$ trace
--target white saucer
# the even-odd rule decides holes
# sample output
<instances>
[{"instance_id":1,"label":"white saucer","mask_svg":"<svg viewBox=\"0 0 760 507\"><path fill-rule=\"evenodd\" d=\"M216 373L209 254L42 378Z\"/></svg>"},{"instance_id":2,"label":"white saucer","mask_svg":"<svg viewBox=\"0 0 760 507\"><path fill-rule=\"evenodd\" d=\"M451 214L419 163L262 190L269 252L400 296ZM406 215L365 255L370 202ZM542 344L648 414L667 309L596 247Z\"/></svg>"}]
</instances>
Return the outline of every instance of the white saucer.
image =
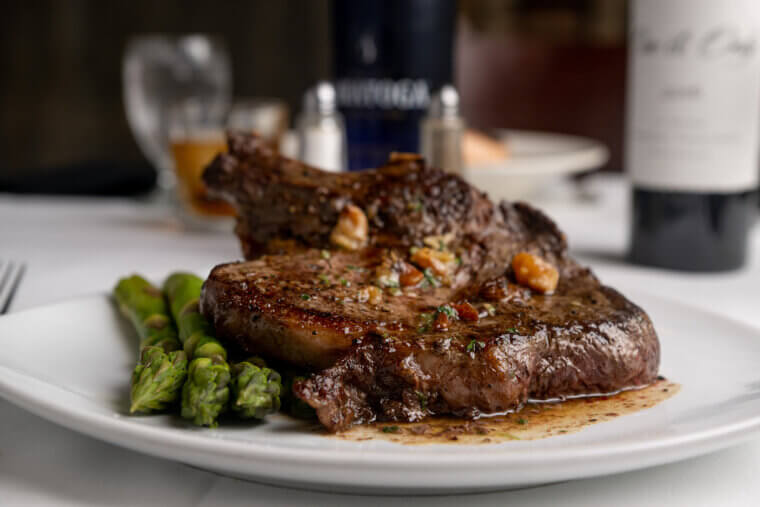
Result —
<instances>
[{"instance_id":1,"label":"white saucer","mask_svg":"<svg viewBox=\"0 0 760 507\"><path fill-rule=\"evenodd\" d=\"M561 134L516 130L498 130L491 133L507 145L510 155L504 160L466 167L463 172L463 177L473 185L488 193L493 200L523 200L531 197L544 186L549 185L558 178L598 168L605 164L610 156L606 145L592 139Z\"/></svg>"}]
</instances>

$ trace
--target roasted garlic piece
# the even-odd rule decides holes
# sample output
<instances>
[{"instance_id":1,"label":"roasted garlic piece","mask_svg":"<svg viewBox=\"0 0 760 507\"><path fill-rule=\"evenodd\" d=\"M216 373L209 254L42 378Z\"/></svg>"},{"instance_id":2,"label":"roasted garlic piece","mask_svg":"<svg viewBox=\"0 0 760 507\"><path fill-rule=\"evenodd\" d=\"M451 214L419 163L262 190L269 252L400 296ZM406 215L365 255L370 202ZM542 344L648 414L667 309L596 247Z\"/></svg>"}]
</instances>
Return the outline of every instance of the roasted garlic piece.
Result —
<instances>
[{"instance_id":1,"label":"roasted garlic piece","mask_svg":"<svg viewBox=\"0 0 760 507\"><path fill-rule=\"evenodd\" d=\"M337 223L333 229L330 236L330 242L334 245L338 246L347 250L357 250L366 245L368 238L368 231L369 227L367 218L362 209L352 204L347 204L342 210Z\"/></svg>"},{"instance_id":2,"label":"roasted garlic piece","mask_svg":"<svg viewBox=\"0 0 760 507\"><path fill-rule=\"evenodd\" d=\"M419 270L417 268L406 262L403 262L401 266L402 270L399 279L400 285L403 287L415 286L421 282L424 278L424 274Z\"/></svg>"},{"instance_id":3,"label":"roasted garlic piece","mask_svg":"<svg viewBox=\"0 0 760 507\"><path fill-rule=\"evenodd\" d=\"M555 267L540 257L526 252L520 252L513 257L512 266L516 280L519 284L527 287L537 292L544 294L552 294L558 285L559 277L559 272Z\"/></svg>"},{"instance_id":4,"label":"roasted garlic piece","mask_svg":"<svg viewBox=\"0 0 760 507\"><path fill-rule=\"evenodd\" d=\"M380 264L375 270L374 282L378 287L385 288L398 288L400 285L400 274L385 264Z\"/></svg>"},{"instance_id":5,"label":"roasted garlic piece","mask_svg":"<svg viewBox=\"0 0 760 507\"><path fill-rule=\"evenodd\" d=\"M479 320L479 313L475 307L467 301L457 304L452 304L451 306L457 313L457 315L460 320L473 322Z\"/></svg>"},{"instance_id":6,"label":"roasted garlic piece","mask_svg":"<svg viewBox=\"0 0 760 507\"><path fill-rule=\"evenodd\" d=\"M361 289L358 292L357 300L361 303L368 302L375 305L382 303L383 299L383 294L382 290L375 286L369 286Z\"/></svg>"},{"instance_id":7,"label":"roasted garlic piece","mask_svg":"<svg viewBox=\"0 0 760 507\"><path fill-rule=\"evenodd\" d=\"M451 243L455 237L453 233L446 233L448 234L429 236L423 238L423 243L427 246L436 250L444 250L448 248L449 243Z\"/></svg>"},{"instance_id":8,"label":"roasted garlic piece","mask_svg":"<svg viewBox=\"0 0 760 507\"><path fill-rule=\"evenodd\" d=\"M444 277L451 273L456 264L456 257L452 252L436 250L428 247L415 249L410 258L411 262L424 269L429 269L438 276Z\"/></svg>"}]
</instances>

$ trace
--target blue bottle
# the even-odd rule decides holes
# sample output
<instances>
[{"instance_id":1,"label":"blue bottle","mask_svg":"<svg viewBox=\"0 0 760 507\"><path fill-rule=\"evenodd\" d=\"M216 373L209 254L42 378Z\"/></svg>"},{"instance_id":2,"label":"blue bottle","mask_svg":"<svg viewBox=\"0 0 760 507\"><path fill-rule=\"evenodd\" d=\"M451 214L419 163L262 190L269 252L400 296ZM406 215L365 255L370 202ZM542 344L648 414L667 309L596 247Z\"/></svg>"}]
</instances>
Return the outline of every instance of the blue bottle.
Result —
<instances>
[{"instance_id":1,"label":"blue bottle","mask_svg":"<svg viewBox=\"0 0 760 507\"><path fill-rule=\"evenodd\" d=\"M419 152L419 123L429 104L432 94L441 86L452 81L452 50L456 12L456 0L334 0L333 22L334 68L338 105L345 118L348 143L348 170L357 170L383 165L391 151Z\"/></svg>"}]
</instances>

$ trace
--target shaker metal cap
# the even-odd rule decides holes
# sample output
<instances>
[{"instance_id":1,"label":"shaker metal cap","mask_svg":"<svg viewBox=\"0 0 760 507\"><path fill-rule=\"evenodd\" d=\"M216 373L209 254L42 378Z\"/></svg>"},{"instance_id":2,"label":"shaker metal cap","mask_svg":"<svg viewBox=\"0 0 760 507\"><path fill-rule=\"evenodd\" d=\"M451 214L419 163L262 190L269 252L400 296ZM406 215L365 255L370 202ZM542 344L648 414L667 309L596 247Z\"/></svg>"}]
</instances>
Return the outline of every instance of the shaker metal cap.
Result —
<instances>
[{"instance_id":1,"label":"shaker metal cap","mask_svg":"<svg viewBox=\"0 0 760 507\"><path fill-rule=\"evenodd\" d=\"M429 116L434 117L446 117L459 116L460 97L457 90L452 84L446 84L433 96L428 112Z\"/></svg>"},{"instance_id":2,"label":"shaker metal cap","mask_svg":"<svg viewBox=\"0 0 760 507\"><path fill-rule=\"evenodd\" d=\"M304 112L314 113L318 113L322 115L332 115L336 110L337 105L336 96L336 90L332 83L325 81L321 81L307 91L304 97L303 104Z\"/></svg>"}]
</instances>

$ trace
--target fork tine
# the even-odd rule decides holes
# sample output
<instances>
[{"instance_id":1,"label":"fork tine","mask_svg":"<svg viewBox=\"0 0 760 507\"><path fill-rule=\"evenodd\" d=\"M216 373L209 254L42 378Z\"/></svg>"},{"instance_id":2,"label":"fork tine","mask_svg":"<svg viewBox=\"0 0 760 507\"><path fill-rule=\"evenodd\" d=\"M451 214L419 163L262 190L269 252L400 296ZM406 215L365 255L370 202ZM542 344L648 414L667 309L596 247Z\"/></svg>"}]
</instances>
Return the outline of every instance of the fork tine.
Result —
<instances>
[{"instance_id":1,"label":"fork tine","mask_svg":"<svg viewBox=\"0 0 760 507\"><path fill-rule=\"evenodd\" d=\"M10 274L10 270L12 266L12 263L8 261L0 261L0 295L4 292L3 290L6 284Z\"/></svg>"},{"instance_id":2,"label":"fork tine","mask_svg":"<svg viewBox=\"0 0 760 507\"><path fill-rule=\"evenodd\" d=\"M21 264L5 261L3 268L2 280L0 280L0 315L7 313L9 309L25 271L25 264Z\"/></svg>"}]
</instances>

